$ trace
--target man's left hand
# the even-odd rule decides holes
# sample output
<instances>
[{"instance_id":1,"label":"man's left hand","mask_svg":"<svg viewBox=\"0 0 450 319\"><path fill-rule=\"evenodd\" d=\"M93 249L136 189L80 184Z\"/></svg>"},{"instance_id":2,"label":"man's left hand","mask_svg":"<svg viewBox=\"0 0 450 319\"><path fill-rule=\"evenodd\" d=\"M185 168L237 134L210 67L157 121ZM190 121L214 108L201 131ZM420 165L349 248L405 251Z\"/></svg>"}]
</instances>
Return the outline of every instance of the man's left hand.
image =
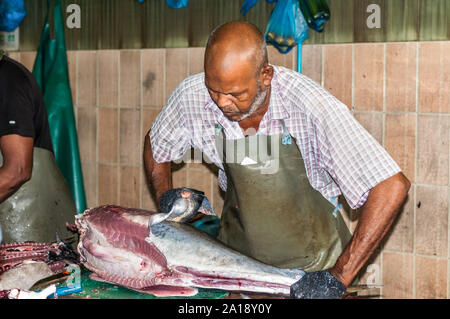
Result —
<instances>
[{"instance_id":1,"label":"man's left hand","mask_svg":"<svg viewBox=\"0 0 450 319\"><path fill-rule=\"evenodd\" d=\"M341 298L346 290L346 287L335 277L327 270L318 271L307 273L298 281L291 286L290 290L290 294L292 298L303 299L337 299Z\"/></svg>"}]
</instances>

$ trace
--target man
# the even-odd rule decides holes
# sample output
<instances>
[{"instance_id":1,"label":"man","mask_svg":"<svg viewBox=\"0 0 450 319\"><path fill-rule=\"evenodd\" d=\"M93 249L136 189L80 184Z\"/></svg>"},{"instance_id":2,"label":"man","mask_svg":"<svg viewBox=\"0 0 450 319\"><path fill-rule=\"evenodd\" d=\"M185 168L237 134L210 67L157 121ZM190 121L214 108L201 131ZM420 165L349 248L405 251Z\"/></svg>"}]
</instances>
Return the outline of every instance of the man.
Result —
<instances>
[{"instance_id":1,"label":"man","mask_svg":"<svg viewBox=\"0 0 450 319\"><path fill-rule=\"evenodd\" d=\"M47 115L42 95L38 85L33 76L24 66L0 52L0 178L0 222L3 232L3 241L8 242L31 241L55 241L56 232L65 237L70 235L65 228L65 222L71 222L76 211L73 199L67 184L56 165L49 130Z\"/></svg>"},{"instance_id":2,"label":"man","mask_svg":"<svg viewBox=\"0 0 450 319\"><path fill-rule=\"evenodd\" d=\"M406 197L410 184L398 166L386 152L352 116L347 107L310 79L291 70L269 64L263 35L257 28L247 22L230 22L219 27L211 34L206 47L204 64L205 72L188 78L178 86L155 121L145 140L144 157L146 173L156 192L157 200L166 191L172 188L170 161L178 159L191 147L198 148L219 167L219 184L226 193L220 228L219 239L235 249L266 263L280 267L301 267L308 273L291 287L291 296L298 298L339 298L377 247L391 225ZM357 226L352 237L339 213L329 201L342 193L352 208L363 207ZM257 137L271 136L257 147L270 149L275 156L237 156L240 152L238 144L250 146ZM263 171L276 161L275 170Z\"/></svg>"}]
</instances>

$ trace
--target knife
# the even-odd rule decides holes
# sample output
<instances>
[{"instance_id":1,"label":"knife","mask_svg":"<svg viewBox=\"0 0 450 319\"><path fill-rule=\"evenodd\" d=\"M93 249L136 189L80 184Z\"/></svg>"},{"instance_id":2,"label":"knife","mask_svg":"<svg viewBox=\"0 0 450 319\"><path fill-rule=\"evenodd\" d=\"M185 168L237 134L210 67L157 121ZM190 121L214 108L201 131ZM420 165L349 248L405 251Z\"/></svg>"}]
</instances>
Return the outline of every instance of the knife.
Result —
<instances>
[{"instance_id":1,"label":"knife","mask_svg":"<svg viewBox=\"0 0 450 319\"><path fill-rule=\"evenodd\" d=\"M52 284L57 284L57 283L65 281L70 275L70 273L66 272L62 272L39 280L35 283L34 282L33 286L28 290L31 291L41 290L51 285Z\"/></svg>"}]
</instances>

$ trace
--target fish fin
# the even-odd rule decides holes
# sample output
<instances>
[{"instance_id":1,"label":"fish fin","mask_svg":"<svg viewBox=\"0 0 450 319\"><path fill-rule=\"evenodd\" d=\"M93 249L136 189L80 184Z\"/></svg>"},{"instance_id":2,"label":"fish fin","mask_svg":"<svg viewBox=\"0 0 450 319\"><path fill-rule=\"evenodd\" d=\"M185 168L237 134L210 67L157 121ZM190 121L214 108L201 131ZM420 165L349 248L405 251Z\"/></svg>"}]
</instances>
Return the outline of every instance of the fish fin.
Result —
<instances>
[{"instance_id":1,"label":"fish fin","mask_svg":"<svg viewBox=\"0 0 450 319\"><path fill-rule=\"evenodd\" d=\"M198 211L199 212L204 213L202 214L208 215L217 216L213 208L212 207L211 203L209 201L205 196Z\"/></svg>"},{"instance_id":2,"label":"fish fin","mask_svg":"<svg viewBox=\"0 0 450 319\"><path fill-rule=\"evenodd\" d=\"M167 213L160 213L153 216L151 220L151 225L153 225L161 222L165 220L178 222L185 217L184 215L187 208L186 206L186 202L182 199L177 199L172 205L171 210Z\"/></svg>"},{"instance_id":3,"label":"fish fin","mask_svg":"<svg viewBox=\"0 0 450 319\"><path fill-rule=\"evenodd\" d=\"M169 213L165 214L163 213L159 213L151 216L150 222L150 226L157 224L165 220L169 215Z\"/></svg>"}]
</instances>

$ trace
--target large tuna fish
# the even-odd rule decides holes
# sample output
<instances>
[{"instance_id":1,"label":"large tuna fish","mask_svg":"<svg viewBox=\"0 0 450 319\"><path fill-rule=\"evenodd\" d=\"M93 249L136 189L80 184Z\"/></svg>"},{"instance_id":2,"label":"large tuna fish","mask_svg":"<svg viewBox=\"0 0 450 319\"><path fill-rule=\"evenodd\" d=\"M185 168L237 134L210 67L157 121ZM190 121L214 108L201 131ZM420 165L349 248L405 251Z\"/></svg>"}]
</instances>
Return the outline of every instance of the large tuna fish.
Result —
<instances>
[{"instance_id":1,"label":"large tuna fish","mask_svg":"<svg viewBox=\"0 0 450 319\"><path fill-rule=\"evenodd\" d=\"M121 285L131 289L159 296L191 296L197 293L196 287L221 289L231 291L242 291L264 293L289 296L290 286L302 277L305 272L297 269L292 270L275 268L252 259L229 248L204 232L196 229L188 224L178 223L165 220L151 225L151 219L157 215L153 212L110 205L88 209L81 215L76 216L76 222L80 235L78 249L83 265L92 271L91 278Z\"/></svg>"}]
</instances>

